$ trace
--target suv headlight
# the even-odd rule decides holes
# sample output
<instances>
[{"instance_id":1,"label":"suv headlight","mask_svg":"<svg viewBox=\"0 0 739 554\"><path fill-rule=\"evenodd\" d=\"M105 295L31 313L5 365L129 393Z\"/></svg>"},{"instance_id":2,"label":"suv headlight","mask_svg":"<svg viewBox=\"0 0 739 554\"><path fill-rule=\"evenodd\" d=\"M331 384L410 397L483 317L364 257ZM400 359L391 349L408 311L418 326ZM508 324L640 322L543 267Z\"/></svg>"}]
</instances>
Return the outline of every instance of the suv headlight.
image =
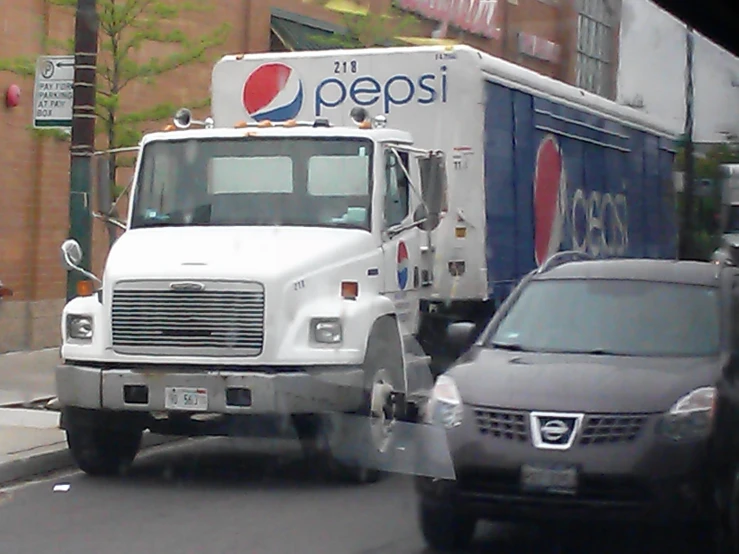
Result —
<instances>
[{"instance_id":1,"label":"suv headlight","mask_svg":"<svg viewBox=\"0 0 739 554\"><path fill-rule=\"evenodd\" d=\"M461 425L463 417L463 404L462 399L455 382L451 377L444 375L440 375L436 381L432 391L431 397L426 407L426 411L424 415L425 422L431 424L440 425L448 429Z\"/></svg>"},{"instance_id":2,"label":"suv headlight","mask_svg":"<svg viewBox=\"0 0 739 554\"><path fill-rule=\"evenodd\" d=\"M704 438L710 433L712 421L716 391L715 387L704 387L695 390L679 399L663 417L660 430L663 435L674 441L686 441Z\"/></svg>"},{"instance_id":3,"label":"suv headlight","mask_svg":"<svg viewBox=\"0 0 739 554\"><path fill-rule=\"evenodd\" d=\"M315 342L323 344L338 344L342 342L342 328L341 321L337 318L316 318L311 321L311 336Z\"/></svg>"},{"instance_id":4,"label":"suv headlight","mask_svg":"<svg viewBox=\"0 0 739 554\"><path fill-rule=\"evenodd\" d=\"M91 340L93 336L93 320L92 316L84 315L75 315L71 314L67 316L66 325L66 333L68 338L78 340Z\"/></svg>"}]
</instances>

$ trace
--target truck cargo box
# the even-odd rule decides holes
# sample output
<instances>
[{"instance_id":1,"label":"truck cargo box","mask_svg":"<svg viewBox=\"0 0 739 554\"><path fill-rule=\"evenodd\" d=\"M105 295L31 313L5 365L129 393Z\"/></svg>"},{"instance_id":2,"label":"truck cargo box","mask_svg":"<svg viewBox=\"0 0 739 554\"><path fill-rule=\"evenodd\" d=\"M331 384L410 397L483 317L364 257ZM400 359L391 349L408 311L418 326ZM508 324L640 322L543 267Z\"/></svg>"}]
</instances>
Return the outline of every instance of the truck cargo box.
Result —
<instances>
[{"instance_id":1,"label":"truck cargo box","mask_svg":"<svg viewBox=\"0 0 739 554\"><path fill-rule=\"evenodd\" d=\"M432 234L436 253L433 285L424 295L431 300L499 300L506 296L516 281L551 254L561 249L585 250L596 256L617 256L671 258L676 257L677 236L672 169L675 134L639 112L465 46L447 47L420 47L255 54L224 57L213 69L212 108L216 126L233 126L242 121L272 121L328 119L333 125L352 125L350 110L357 105L366 108L372 116L386 115L388 126L411 132L418 148L443 150L447 155L448 185L447 195L448 213Z\"/></svg>"}]
</instances>

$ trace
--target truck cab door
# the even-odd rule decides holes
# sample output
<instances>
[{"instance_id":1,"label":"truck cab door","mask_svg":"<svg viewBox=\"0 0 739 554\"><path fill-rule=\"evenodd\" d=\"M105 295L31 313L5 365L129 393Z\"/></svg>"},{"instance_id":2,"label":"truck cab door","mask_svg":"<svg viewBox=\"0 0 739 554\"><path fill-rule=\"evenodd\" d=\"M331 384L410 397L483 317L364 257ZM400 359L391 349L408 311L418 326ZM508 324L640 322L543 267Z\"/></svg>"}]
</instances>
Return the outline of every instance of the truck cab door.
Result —
<instances>
[{"instance_id":1,"label":"truck cab door","mask_svg":"<svg viewBox=\"0 0 739 554\"><path fill-rule=\"evenodd\" d=\"M421 248L425 241L426 232L418 225L414 225L414 207L421 203L420 198L413 192L411 183L408 177L410 173L409 153L396 150L389 146L384 146L382 153L382 175L378 181L384 188L382 208L383 212L382 226L383 274L384 294L394 302L399 323L403 334L407 336L415 333L418 326L420 293L422 285L421 270L422 259Z\"/></svg>"}]
</instances>

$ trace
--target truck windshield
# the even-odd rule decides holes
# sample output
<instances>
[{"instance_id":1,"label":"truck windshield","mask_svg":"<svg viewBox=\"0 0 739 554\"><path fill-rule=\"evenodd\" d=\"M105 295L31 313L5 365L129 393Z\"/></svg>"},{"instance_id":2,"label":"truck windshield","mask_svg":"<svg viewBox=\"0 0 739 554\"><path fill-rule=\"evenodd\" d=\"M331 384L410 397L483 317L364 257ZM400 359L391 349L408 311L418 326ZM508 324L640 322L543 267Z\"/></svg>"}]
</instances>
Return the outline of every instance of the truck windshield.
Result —
<instances>
[{"instance_id":1,"label":"truck windshield","mask_svg":"<svg viewBox=\"0 0 739 554\"><path fill-rule=\"evenodd\" d=\"M132 228L191 225L204 226L278 225L287 226L330 226L369 229L373 146L370 140L349 138L318 138L206 139L150 142L143 150L131 224Z\"/></svg>"}]
</instances>

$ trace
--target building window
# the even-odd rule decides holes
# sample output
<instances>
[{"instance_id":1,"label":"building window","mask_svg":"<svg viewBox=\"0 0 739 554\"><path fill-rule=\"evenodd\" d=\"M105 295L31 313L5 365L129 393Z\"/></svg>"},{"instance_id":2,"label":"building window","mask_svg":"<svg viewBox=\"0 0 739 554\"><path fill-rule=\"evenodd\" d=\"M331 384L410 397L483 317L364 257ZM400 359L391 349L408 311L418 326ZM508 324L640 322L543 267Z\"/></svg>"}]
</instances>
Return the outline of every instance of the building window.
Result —
<instances>
[{"instance_id":1,"label":"building window","mask_svg":"<svg viewBox=\"0 0 739 554\"><path fill-rule=\"evenodd\" d=\"M612 75L613 23L616 19L611 6L609 0L577 0L578 12L578 42L577 46L576 83L578 87L603 96L610 96L612 91L611 82Z\"/></svg>"}]
</instances>

